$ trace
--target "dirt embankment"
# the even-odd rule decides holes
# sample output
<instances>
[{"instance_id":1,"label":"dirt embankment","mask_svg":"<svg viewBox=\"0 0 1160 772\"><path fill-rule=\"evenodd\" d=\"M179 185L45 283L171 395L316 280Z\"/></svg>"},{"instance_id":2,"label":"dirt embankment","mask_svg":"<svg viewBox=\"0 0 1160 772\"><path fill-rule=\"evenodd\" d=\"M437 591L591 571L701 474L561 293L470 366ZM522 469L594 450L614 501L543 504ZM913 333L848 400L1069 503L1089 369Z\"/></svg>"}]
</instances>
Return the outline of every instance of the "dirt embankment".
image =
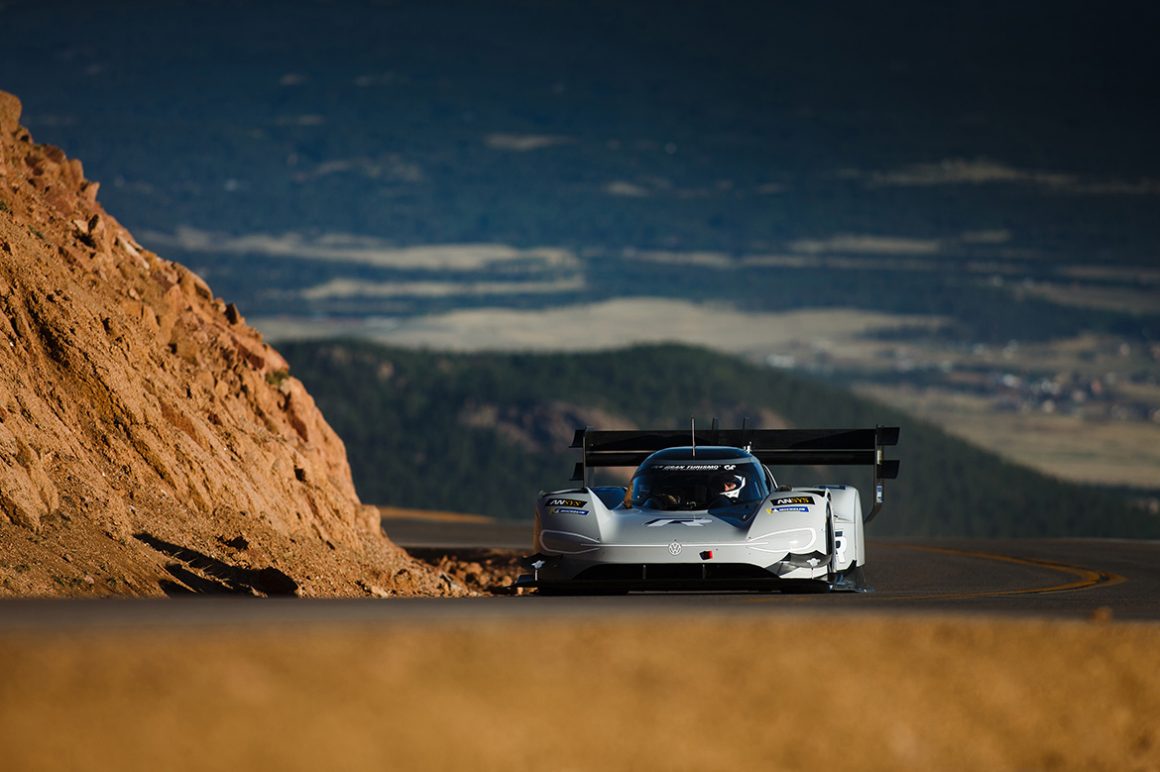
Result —
<instances>
[{"instance_id":1,"label":"dirt embankment","mask_svg":"<svg viewBox=\"0 0 1160 772\"><path fill-rule=\"evenodd\" d=\"M145 249L97 201L98 184L85 179L81 163L54 147L36 144L19 122L20 102L0 91L0 595L149 595L195 591L322 596L462 593L459 583L414 561L381 535L376 511L360 504L353 487L344 447L282 357L196 274Z\"/></svg>"},{"instance_id":2,"label":"dirt embankment","mask_svg":"<svg viewBox=\"0 0 1160 772\"><path fill-rule=\"evenodd\" d=\"M618 614L604 619L529 598L509 602L540 605L537 616L411 624L407 621L235 629L82 631L0 635L0 656L8 670L0 685L0 766L11 769L134 770L228 768L303 770L466 769L677 770L1160 770L1160 676L1155 657L1160 629L1155 625L790 612L742 615Z\"/></svg>"}]
</instances>

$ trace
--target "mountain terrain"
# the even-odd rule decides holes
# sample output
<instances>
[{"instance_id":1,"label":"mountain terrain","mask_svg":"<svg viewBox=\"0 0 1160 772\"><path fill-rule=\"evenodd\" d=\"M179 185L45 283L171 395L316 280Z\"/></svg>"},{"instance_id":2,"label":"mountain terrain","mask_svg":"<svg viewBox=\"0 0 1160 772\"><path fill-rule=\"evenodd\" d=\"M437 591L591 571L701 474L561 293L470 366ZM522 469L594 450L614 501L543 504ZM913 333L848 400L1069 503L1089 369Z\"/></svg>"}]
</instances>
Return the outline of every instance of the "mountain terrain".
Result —
<instances>
[{"instance_id":1,"label":"mountain terrain","mask_svg":"<svg viewBox=\"0 0 1160 772\"><path fill-rule=\"evenodd\" d=\"M702 345L849 384L1016 462L1071 480L1129 486L1155 495L1160 427L1159 153L1160 51L1154 44L1160 9L1146 3L1060 0L1047 12L1032 3L900 0L885 7L844 0L823 5L675 0L663 5L606 0L385 2L305 0L98 5L77 0L8 0L0 5L0 28L14 30L0 54L0 86L25 98L25 123L41 138L83 158L105 201L145 246L189 267L242 308L268 341L355 336L399 346L501 350L607 348L664 339ZM827 318L841 314L864 324L831 331Z\"/></svg>"},{"instance_id":2,"label":"mountain terrain","mask_svg":"<svg viewBox=\"0 0 1160 772\"><path fill-rule=\"evenodd\" d=\"M320 596L457 592L458 584L414 562L381 534L376 511L361 504L353 487L344 446L285 362L244 319L236 306L223 302L196 274L145 249L97 202L98 184L86 179L81 163L52 146L37 144L21 124L18 98L0 91L0 595L150 595L207 592Z\"/></svg>"}]
</instances>

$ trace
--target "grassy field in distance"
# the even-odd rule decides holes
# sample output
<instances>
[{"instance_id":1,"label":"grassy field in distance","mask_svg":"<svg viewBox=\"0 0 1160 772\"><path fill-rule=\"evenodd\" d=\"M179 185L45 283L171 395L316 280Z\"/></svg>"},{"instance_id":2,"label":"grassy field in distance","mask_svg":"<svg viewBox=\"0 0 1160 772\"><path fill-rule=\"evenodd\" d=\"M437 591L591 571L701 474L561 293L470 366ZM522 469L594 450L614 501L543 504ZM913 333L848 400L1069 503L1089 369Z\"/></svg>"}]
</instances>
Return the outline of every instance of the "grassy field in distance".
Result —
<instances>
[{"instance_id":1,"label":"grassy field in distance","mask_svg":"<svg viewBox=\"0 0 1160 772\"><path fill-rule=\"evenodd\" d=\"M1102 485L1122 485L1153 489L1160 483L1156 473L1160 466L1160 423L1086 419L1073 415L999 412L994 409L989 398L952 392L948 390L876 385L856 388L859 393L938 425L950 433L1015 462L1063 479Z\"/></svg>"},{"instance_id":2,"label":"grassy field in distance","mask_svg":"<svg viewBox=\"0 0 1160 772\"><path fill-rule=\"evenodd\" d=\"M1155 489L1160 483L1160 361L1156 347L1125 343L1110 336L1085 335L1046 343L967 347L930 341L876 342L864 347L848 340L830 353L837 367L848 370L857 392L931 422L982 448L1057 477L1079 482ZM919 376L907 368L932 367L939 375Z\"/></svg>"}]
</instances>

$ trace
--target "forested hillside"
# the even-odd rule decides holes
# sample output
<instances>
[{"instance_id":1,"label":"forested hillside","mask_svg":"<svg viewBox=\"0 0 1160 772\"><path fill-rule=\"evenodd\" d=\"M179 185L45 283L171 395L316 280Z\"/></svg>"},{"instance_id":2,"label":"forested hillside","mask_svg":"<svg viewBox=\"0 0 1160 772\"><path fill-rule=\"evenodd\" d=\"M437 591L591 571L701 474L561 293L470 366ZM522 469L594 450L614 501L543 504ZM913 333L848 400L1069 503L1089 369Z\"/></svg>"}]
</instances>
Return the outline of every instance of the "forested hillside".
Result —
<instances>
[{"instance_id":1,"label":"forested hillside","mask_svg":"<svg viewBox=\"0 0 1160 772\"><path fill-rule=\"evenodd\" d=\"M871 526L875 536L1103 536L1154 537L1160 535L1160 522L1115 495L1051 479L964 444L934 428L830 386L704 350L680 346L649 346L596 354L450 354L386 348L351 342L285 344L282 350L347 445L356 484L364 502L480 513L506 518L529 518L536 491L566 486L577 453L567 449L574 428L675 428L687 425L690 415L707 425L716 416L729 428L748 416L751 426L839 427L901 424L901 443L891 454L903 461L901 477L888 485L886 510ZM869 496L870 472L854 468L804 469L773 469L780 481L798 484L841 481L859 485Z\"/></svg>"}]
</instances>

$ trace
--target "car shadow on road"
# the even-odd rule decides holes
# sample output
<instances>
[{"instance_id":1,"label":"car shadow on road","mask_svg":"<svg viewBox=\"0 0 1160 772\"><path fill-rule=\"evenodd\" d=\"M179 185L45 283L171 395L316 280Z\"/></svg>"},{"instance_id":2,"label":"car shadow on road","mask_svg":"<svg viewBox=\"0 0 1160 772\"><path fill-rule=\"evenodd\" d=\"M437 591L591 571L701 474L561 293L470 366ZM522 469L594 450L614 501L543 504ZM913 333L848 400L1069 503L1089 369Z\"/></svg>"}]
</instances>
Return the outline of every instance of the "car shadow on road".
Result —
<instances>
[{"instance_id":1,"label":"car shadow on road","mask_svg":"<svg viewBox=\"0 0 1160 772\"><path fill-rule=\"evenodd\" d=\"M163 554L181 562L167 564L166 569L174 580L161 580L160 587L170 597L198 594L222 594L256 596L295 596L298 589L297 582L280 570L271 566L259 570L234 566L195 550L166 541L143 531L133 536L140 541Z\"/></svg>"}]
</instances>

